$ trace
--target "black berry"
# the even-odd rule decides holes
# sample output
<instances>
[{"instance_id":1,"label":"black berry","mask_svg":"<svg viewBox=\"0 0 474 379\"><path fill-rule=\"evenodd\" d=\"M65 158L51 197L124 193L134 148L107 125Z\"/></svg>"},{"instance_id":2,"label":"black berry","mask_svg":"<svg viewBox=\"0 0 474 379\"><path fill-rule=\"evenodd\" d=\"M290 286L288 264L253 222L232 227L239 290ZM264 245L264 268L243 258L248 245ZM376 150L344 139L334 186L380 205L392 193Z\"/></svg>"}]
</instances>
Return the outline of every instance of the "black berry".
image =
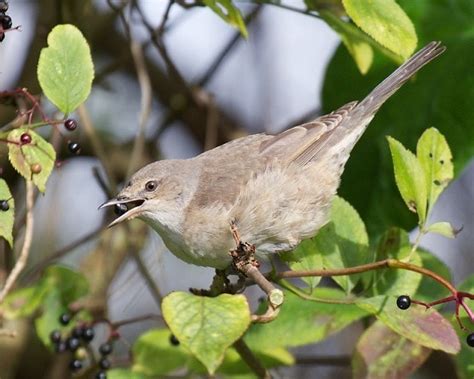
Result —
<instances>
[{"instance_id":1,"label":"black berry","mask_svg":"<svg viewBox=\"0 0 474 379\"><path fill-rule=\"evenodd\" d=\"M77 350L78 349L80 345L80 341L79 339L74 337L71 337L66 340L67 349L73 352Z\"/></svg>"},{"instance_id":2,"label":"black berry","mask_svg":"<svg viewBox=\"0 0 474 379\"><path fill-rule=\"evenodd\" d=\"M83 335L83 331L85 330L81 327L75 327L71 332L71 336L77 338L81 338Z\"/></svg>"},{"instance_id":3,"label":"black berry","mask_svg":"<svg viewBox=\"0 0 474 379\"><path fill-rule=\"evenodd\" d=\"M7 15L3 15L1 18L1 23L4 30L10 29L12 26L12 21L11 17Z\"/></svg>"},{"instance_id":4,"label":"black berry","mask_svg":"<svg viewBox=\"0 0 474 379\"><path fill-rule=\"evenodd\" d=\"M53 343L59 343L61 340L61 332L58 330L53 330L50 334L50 341Z\"/></svg>"},{"instance_id":5,"label":"black berry","mask_svg":"<svg viewBox=\"0 0 474 379\"><path fill-rule=\"evenodd\" d=\"M54 349L56 353L62 353L66 351L67 349L67 347L66 342L62 341L58 341L60 342L54 344Z\"/></svg>"},{"instance_id":6,"label":"black berry","mask_svg":"<svg viewBox=\"0 0 474 379\"><path fill-rule=\"evenodd\" d=\"M65 128L70 131L74 131L77 127L78 126L76 120L74 119L67 119L64 123Z\"/></svg>"},{"instance_id":7,"label":"black berry","mask_svg":"<svg viewBox=\"0 0 474 379\"><path fill-rule=\"evenodd\" d=\"M83 362L82 361L78 359L75 359L70 362L69 367L71 371L76 371L80 370L83 366Z\"/></svg>"},{"instance_id":8,"label":"black berry","mask_svg":"<svg viewBox=\"0 0 474 379\"><path fill-rule=\"evenodd\" d=\"M467 344L471 347L474 347L474 333L470 333L467 337L466 340Z\"/></svg>"},{"instance_id":9,"label":"black berry","mask_svg":"<svg viewBox=\"0 0 474 379\"><path fill-rule=\"evenodd\" d=\"M87 342L88 342L92 341L95 335L94 329L90 327L86 328L85 328L82 333L82 339Z\"/></svg>"},{"instance_id":10,"label":"black berry","mask_svg":"<svg viewBox=\"0 0 474 379\"><path fill-rule=\"evenodd\" d=\"M75 142L69 142L68 145L68 150L73 154L79 154L81 149L81 148L79 144Z\"/></svg>"},{"instance_id":11,"label":"black berry","mask_svg":"<svg viewBox=\"0 0 474 379\"><path fill-rule=\"evenodd\" d=\"M404 295L397 297L397 305L399 309L404 310L408 309L409 308L411 304L411 300L409 296Z\"/></svg>"},{"instance_id":12,"label":"black berry","mask_svg":"<svg viewBox=\"0 0 474 379\"><path fill-rule=\"evenodd\" d=\"M96 374L95 379L106 379L107 377L107 375L105 371L100 371Z\"/></svg>"},{"instance_id":13,"label":"black berry","mask_svg":"<svg viewBox=\"0 0 474 379\"><path fill-rule=\"evenodd\" d=\"M106 358L101 358L99 362L99 367L104 370L108 370L111 366L110 361Z\"/></svg>"},{"instance_id":14,"label":"black berry","mask_svg":"<svg viewBox=\"0 0 474 379\"><path fill-rule=\"evenodd\" d=\"M0 12L3 13L7 12L9 8L8 3L4 1L1 1L0 4Z\"/></svg>"},{"instance_id":15,"label":"black berry","mask_svg":"<svg viewBox=\"0 0 474 379\"><path fill-rule=\"evenodd\" d=\"M9 205L7 200L0 200L0 209L3 211L8 211L9 209Z\"/></svg>"},{"instance_id":16,"label":"black berry","mask_svg":"<svg viewBox=\"0 0 474 379\"><path fill-rule=\"evenodd\" d=\"M171 334L169 338L170 343L175 346L177 346L181 343L179 341L174 334Z\"/></svg>"},{"instance_id":17,"label":"black berry","mask_svg":"<svg viewBox=\"0 0 474 379\"><path fill-rule=\"evenodd\" d=\"M64 313L60 315L59 320L60 323L65 326L68 325L71 319L71 315L68 313Z\"/></svg>"},{"instance_id":18,"label":"black berry","mask_svg":"<svg viewBox=\"0 0 474 379\"><path fill-rule=\"evenodd\" d=\"M112 350L113 352L113 345L107 342L99 346L99 353L104 356L111 354Z\"/></svg>"},{"instance_id":19,"label":"black berry","mask_svg":"<svg viewBox=\"0 0 474 379\"><path fill-rule=\"evenodd\" d=\"M20 137L20 141L22 145L31 143L32 139L30 134L26 133L23 133Z\"/></svg>"},{"instance_id":20,"label":"black berry","mask_svg":"<svg viewBox=\"0 0 474 379\"><path fill-rule=\"evenodd\" d=\"M120 216L128 211L128 208L126 204L115 204L114 207L114 213L119 216Z\"/></svg>"}]
</instances>

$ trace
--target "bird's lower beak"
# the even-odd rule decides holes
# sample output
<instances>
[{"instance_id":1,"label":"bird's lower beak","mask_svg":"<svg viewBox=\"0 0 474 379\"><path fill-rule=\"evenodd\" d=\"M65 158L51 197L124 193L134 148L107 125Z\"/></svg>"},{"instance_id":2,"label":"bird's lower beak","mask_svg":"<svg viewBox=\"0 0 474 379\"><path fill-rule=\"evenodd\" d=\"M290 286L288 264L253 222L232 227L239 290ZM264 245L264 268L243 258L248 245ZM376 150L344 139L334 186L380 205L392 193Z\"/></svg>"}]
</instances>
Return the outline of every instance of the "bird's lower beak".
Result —
<instances>
[{"instance_id":1,"label":"bird's lower beak","mask_svg":"<svg viewBox=\"0 0 474 379\"><path fill-rule=\"evenodd\" d=\"M108 225L108 227L111 227L126 220L132 219L138 216L142 213L143 209L143 204L145 203L145 199L139 198L129 199L123 198L118 199L114 199L110 200L99 206L99 209L101 209L112 206L116 206L116 209L120 212L115 212L120 215L113 222Z\"/></svg>"}]
</instances>

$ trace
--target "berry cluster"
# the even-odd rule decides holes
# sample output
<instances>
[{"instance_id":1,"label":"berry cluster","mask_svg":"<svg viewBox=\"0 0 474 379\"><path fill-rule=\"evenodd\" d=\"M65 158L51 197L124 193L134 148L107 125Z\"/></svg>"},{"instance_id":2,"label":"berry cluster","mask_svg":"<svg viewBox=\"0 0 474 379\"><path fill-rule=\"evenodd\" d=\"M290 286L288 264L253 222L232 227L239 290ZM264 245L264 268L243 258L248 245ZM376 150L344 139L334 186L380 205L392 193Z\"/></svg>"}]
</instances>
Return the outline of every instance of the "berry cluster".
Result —
<instances>
[{"instance_id":1,"label":"berry cluster","mask_svg":"<svg viewBox=\"0 0 474 379\"><path fill-rule=\"evenodd\" d=\"M5 31L12 28L12 20L10 16L6 15L6 11L7 12L9 7L7 2L7 0L0 1L0 42L4 41L5 35Z\"/></svg>"},{"instance_id":2,"label":"berry cluster","mask_svg":"<svg viewBox=\"0 0 474 379\"><path fill-rule=\"evenodd\" d=\"M396 304L397 302L397 307L402 310L407 310L411 305L412 301L410 297L406 295L402 295L397 298ZM474 332L473 332L468 335L466 339L466 343L471 347L474 347ZM414 302L417 303L421 303L419 302Z\"/></svg>"},{"instance_id":3,"label":"berry cluster","mask_svg":"<svg viewBox=\"0 0 474 379\"><path fill-rule=\"evenodd\" d=\"M72 132L73 131L77 129L78 125L76 120L71 118L65 120L64 125L64 126L67 130ZM68 150L73 154L79 154L81 150L81 148L79 144L75 142L69 141L68 142Z\"/></svg>"},{"instance_id":4,"label":"berry cluster","mask_svg":"<svg viewBox=\"0 0 474 379\"><path fill-rule=\"evenodd\" d=\"M67 336L63 336L63 333L59 330L53 330L50 334L50 339L53 344L54 348L57 353L62 353L68 351L74 354L73 358L68 365L71 372L76 372L80 370L84 367L84 359L86 355L85 351L80 351L80 347L85 347L94 339L95 333L93 328L85 324L81 324L74 327ZM99 370L94 378L99 379L106 379L107 377L106 371L112 366L107 356L113 352L113 343L107 342L99 346L100 358L98 362ZM70 324L72 317L69 313L65 313L60 316L59 321L61 325L66 326Z\"/></svg>"}]
</instances>

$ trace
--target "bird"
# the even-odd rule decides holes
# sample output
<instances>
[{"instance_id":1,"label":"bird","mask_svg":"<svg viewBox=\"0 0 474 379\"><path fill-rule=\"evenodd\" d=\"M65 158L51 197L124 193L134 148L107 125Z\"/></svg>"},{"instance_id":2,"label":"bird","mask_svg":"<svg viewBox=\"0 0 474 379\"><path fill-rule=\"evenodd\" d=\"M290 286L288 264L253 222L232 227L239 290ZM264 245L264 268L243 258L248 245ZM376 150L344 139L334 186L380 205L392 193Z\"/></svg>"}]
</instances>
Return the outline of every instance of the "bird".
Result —
<instances>
[{"instance_id":1,"label":"bird","mask_svg":"<svg viewBox=\"0 0 474 379\"><path fill-rule=\"evenodd\" d=\"M237 247L231 225L238 231L240 240L253 245L258 260L275 253L292 251L303 240L314 237L323 226L328 223L331 204L336 194L345 165L353 148L382 104L420 69L445 51L441 42L433 41L418 51L377 86L361 102L353 101L328 114L307 123L293 127L275 135L262 133L245 136L229 142L189 159L161 160L149 164L137 171L114 198L102 204L99 208L115 206L123 213L108 226L135 218L145 221L160 235L167 248L176 256L187 263L223 270L231 266L232 260L230 252Z\"/></svg>"}]
</instances>

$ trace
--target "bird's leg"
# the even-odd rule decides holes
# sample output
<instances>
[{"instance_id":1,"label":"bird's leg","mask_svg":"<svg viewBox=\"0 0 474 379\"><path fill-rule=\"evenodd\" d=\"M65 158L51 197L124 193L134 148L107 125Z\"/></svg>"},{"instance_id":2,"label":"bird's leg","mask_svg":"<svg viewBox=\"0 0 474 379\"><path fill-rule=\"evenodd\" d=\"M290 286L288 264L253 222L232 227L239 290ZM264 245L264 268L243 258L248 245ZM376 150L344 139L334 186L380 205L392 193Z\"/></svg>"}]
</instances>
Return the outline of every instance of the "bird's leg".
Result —
<instances>
[{"instance_id":1,"label":"bird's leg","mask_svg":"<svg viewBox=\"0 0 474 379\"><path fill-rule=\"evenodd\" d=\"M232 293L231 288L232 286L228 278L225 270L216 269L216 273L213 278L212 282L209 289L205 289L189 288L189 291L195 295L202 296L213 297L217 296L222 293Z\"/></svg>"},{"instance_id":2,"label":"bird's leg","mask_svg":"<svg viewBox=\"0 0 474 379\"><path fill-rule=\"evenodd\" d=\"M253 266L258 268L260 265L255 256L256 246L247 242L242 242L236 225L234 219L230 223L230 227L233 238L236 244L236 248L230 251L229 253L233 260L233 265L238 272L242 273L245 265L250 264Z\"/></svg>"}]
</instances>

